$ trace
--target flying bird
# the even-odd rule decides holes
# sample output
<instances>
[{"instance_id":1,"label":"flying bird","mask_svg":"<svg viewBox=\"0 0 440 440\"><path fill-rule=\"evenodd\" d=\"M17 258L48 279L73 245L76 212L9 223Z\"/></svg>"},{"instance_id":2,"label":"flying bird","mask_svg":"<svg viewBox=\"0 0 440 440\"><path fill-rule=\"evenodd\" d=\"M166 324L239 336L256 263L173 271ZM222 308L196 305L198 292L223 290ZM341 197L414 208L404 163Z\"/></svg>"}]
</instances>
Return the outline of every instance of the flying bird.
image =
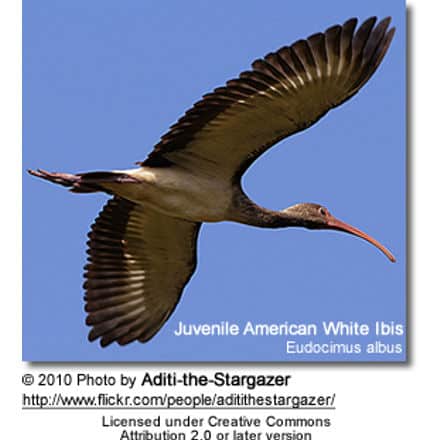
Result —
<instances>
[{"instance_id":1,"label":"flying bird","mask_svg":"<svg viewBox=\"0 0 440 440\"><path fill-rule=\"evenodd\" d=\"M378 22L374 16L358 26L355 18L282 48L254 62L251 69L204 96L178 120L160 140L146 159L135 169L91 172L75 174L28 170L30 174L67 187L74 193L106 192L112 196L96 219L88 236L88 262L85 267L84 277L86 324L92 327L88 337L90 341L98 339L103 347L115 342L124 345L136 340L146 342L155 335L171 315L196 267L196 248L198 233L203 222L231 221L263 228L299 227L336 230L355 235L370 242L394 262L395 258L383 245L362 231L335 218L326 207L313 203L300 203L280 211L274 211L257 205L242 191L241 180L243 174L256 159L279 141L314 124L331 109L338 106L357 93L377 69L389 47L396 29L390 27L390 17Z\"/></svg>"}]
</instances>

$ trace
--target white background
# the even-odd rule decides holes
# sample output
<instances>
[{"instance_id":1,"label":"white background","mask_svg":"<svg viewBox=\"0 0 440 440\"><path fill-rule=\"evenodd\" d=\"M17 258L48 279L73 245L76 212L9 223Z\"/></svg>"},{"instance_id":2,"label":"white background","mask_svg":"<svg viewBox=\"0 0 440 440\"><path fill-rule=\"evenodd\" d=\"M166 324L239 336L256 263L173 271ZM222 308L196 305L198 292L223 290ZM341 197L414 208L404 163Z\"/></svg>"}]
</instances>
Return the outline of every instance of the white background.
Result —
<instances>
[{"instance_id":1,"label":"white background","mask_svg":"<svg viewBox=\"0 0 440 440\"><path fill-rule=\"evenodd\" d=\"M439 370L439 257L440 190L439 93L439 7L437 2L425 0L409 1L408 41L409 59L409 126L408 130L409 158L409 288L409 365L281 366L252 367L248 365L230 368L246 372L275 372L293 374L295 378L295 392L338 392L334 429L314 437L323 438L359 440L375 438L407 439L427 434L429 438L438 438L437 420L440 407L438 401L440 389ZM2 331L1 403L2 437L10 427L16 432L15 438L64 438L68 439L117 438L97 426L98 415L83 411L21 412L21 375L29 369L34 373L44 370L59 371L63 366L32 367L21 362L21 149L21 9L19 0L1 2L0 13L0 134L1 229L2 307L0 320ZM134 367L126 365L112 367L104 366L92 368L93 373L144 370L150 367L141 365ZM201 366L196 371L207 370L215 367ZM68 366L67 371L76 368Z\"/></svg>"}]
</instances>

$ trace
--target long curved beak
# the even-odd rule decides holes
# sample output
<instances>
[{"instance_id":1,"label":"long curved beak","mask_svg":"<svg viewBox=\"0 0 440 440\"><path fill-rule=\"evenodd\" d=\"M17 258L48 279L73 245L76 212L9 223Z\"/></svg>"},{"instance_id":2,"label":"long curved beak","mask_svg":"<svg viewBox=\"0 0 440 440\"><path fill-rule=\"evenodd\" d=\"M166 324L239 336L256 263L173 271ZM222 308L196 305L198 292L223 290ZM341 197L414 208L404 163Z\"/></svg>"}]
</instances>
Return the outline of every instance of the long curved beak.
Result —
<instances>
[{"instance_id":1,"label":"long curved beak","mask_svg":"<svg viewBox=\"0 0 440 440\"><path fill-rule=\"evenodd\" d=\"M391 262L396 262L396 260L392 253L384 246L376 240L364 232L336 218L332 216L329 216L327 224L329 229L339 230L359 237L369 242L376 247L386 255Z\"/></svg>"}]
</instances>

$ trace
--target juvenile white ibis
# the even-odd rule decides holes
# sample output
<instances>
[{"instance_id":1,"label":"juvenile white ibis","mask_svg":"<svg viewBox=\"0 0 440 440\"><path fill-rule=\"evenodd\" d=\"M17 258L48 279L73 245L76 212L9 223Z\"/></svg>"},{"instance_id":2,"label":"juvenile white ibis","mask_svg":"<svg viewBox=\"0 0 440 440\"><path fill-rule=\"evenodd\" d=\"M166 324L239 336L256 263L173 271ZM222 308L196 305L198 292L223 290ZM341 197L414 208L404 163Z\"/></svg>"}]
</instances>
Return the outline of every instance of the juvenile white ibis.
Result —
<instances>
[{"instance_id":1,"label":"juvenile white ibis","mask_svg":"<svg viewBox=\"0 0 440 440\"><path fill-rule=\"evenodd\" d=\"M252 69L206 95L181 117L160 140L146 160L135 169L71 174L28 170L32 175L69 187L72 192L81 193L102 191L113 195L91 227L84 286L87 316L86 323L92 327L88 337L90 341L100 338L101 345L106 346L115 341L122 345L137 340L144 343L154 336L169 318L196 267L196 241L202 222L232 221L265 228L298 227L339 230L361 237L380 249L392 262L396 260L385 247L365 233L333 217L325 207L312 203L300 203L280 211L273 211L259 206L249 199L242 189L240 181L247 168L263 153L279 141L314 124L332 108L338 106L358 92L379 66L393 38L395 28L389 29L390 17L376 23L376 17L371 17L357 28L357 19L352 19L278 50L252 63Z\"/></svg>"}]
</instances>

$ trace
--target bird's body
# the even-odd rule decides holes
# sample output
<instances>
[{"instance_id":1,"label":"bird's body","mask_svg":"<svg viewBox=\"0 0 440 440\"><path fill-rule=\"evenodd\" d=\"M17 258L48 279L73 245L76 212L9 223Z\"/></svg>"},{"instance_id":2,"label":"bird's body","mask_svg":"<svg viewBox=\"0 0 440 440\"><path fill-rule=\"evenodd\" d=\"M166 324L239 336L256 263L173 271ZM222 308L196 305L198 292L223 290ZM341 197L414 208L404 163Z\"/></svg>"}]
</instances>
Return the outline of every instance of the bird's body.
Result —
<instances>
[{"instance_id":1,"label":"bird's body","mask_svg":"<svg viewBox=\"0 0 440 440\"><path fill-rule=\"evenodd\" d=\"M136 169L92 172L79 174L53 173L40 170L30 172L38 177L69 187L72 192L83 193L102 191L113 196L95 221L89 234L88 263L85 268L85 279L87 324L92 326L89 336L90 341L99 338L103 346L116 342L126 344L136 340L146 342L157 333L173 311L179 300L183 289L195 270L197 236L203 222L232 221L263 228L298 227L339 230L361 237L376 246L394 262L394 257L386 248L363 232L335 218L323 206L313 203L300 203L280 211L275 211L261 207L248 198L241 188L241 176L257 158L280 140L312 125L329 111L357 93L379 66L392 40L394 29L388 29L390 18L377 23L373 16L356 29L357 20L353 19L270 54L252 64L253 69L204 96L164 135L145 161Z\"/></svg>"},{"instance_id":2,"label":"bird's body","mask_svg":"<svg viewBox=\"0 0 440 440\"><path fill-rule=\"evenodd\" d=\"M229 218L234 189L231 183L216 179L178 167L142 167L140 168L119 171L137 180L140 184L128 185L121 185L117 183L104 183L103 187L113 193L151 208L170 216L196 222L217 222L231 219Z\"/></svg>"}]
</instances>

